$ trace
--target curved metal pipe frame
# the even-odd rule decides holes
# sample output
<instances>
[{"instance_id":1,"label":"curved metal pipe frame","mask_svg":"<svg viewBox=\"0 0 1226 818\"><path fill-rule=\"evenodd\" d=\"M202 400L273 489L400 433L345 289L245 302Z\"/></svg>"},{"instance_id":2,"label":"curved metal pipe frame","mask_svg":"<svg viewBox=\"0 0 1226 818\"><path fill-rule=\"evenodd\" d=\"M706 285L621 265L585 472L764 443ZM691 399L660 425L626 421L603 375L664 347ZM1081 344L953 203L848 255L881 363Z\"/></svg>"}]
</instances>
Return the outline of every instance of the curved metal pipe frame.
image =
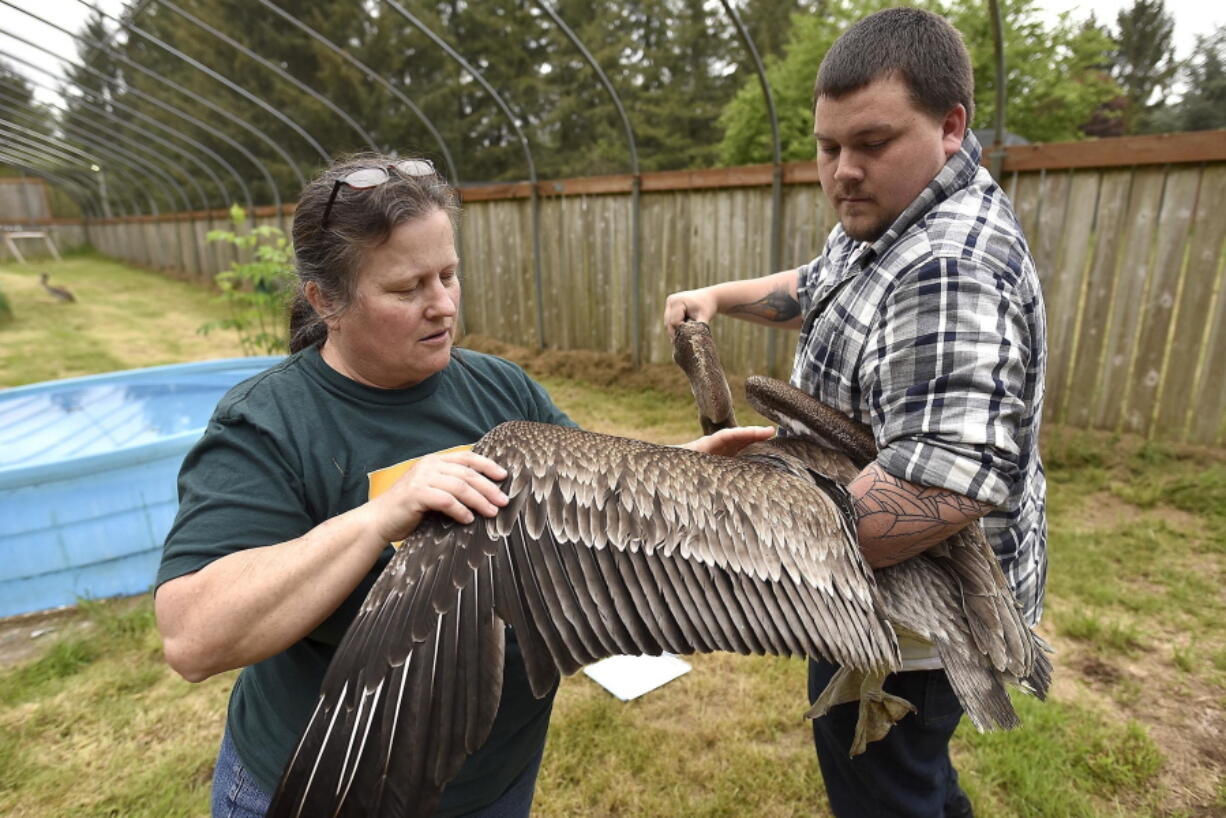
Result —
<instances>
[{"instance_id":1,"label":"curved metal pipe frame","mask_svg":"<svg viewBox=\"0 0 1226 818\"><path fill-rule=\"evenodd\" d=\"M1005 153L1004 144L1006 89L1007 76L1005 66L1003 27L1000 6L998 0L988 0L989 10L993 30L996 86L996 107L994 119L994 143L989 154L989 169L994 179L1000 184ZM966 128L972 127L969 120Z\"/></svg>"},{"instance_id":2,"label":"curved metal pipe frame","mask_svg":"<svg viewBox=\"0 0 1226 818\"><path fill-rule=\"evenodd\" d=\"M379 84L390 94L408 107L425 126L437 143L448 169L448 176L453 186L459 187L459 170L441 133L415 102L395 87L389 80L325 37L316 30L277 6L268 0L256 0L263 6L274 12L284 20L295 26L318 42L344 59L367 78Z\"/></svg>"},{"instance_id":3,"label":"curved metal pipe frame","mask_svg":"<svg viewBox=\"0 0 1226 818\"><path fill-rule=\"evenodd\" d=\"M380 150L373 137L354 119L325 96L296 78L278 66L197 17L173 4L170 0L153 0L157 4L166 8L179 15L193 25L229 45L323 105L339 117L365 140L371 149L375 151Z\"/></svg>"},{"instance_id":4,"label":"curved metal pipe frame","mask_svg":"<svg viewBox=\"0 0 1226 818\"><path fill-rule=\"evenodd\" d=\"M765 68L755 44L734 6L727 0L719 1L732 21L743 44L750 55L757 74L767 107L771 127L773 156L771 206L771 224L769 273L780 271L782 244L782 172L781 143L777 113ZM767 349L768 371L773 377L778 374L775 362L778 342L778 333L772 332L767 334Z\"/></svg>"},{"instance_id":5,"label":"curved metal pipe frame","mask_svg":"<svg viewBox=\"0 0 1226 818\"><path fill-rule=\"evenodd\" d=\"M109 104L162 129L209 154L233 175L238 183L249 208L253 206L249 191L241 177L233 167L213 151L190 137L118 101L106 100ZM211 167L189 151L155 134L145 132L146 137L176 152L197 165L212 182L222 202L232 202L227 188ZM114 113L89 102L82 96L73 99L77 104L99 115L118 121ZM54 78L59 78L46 70L0 48L0 55L7 57ZM41 104L61 112L82 115L80 110L74 112L63 104L43 101ZM34 80L27 76L25 80L35 87L55 93L59 90ZM41 49L64 62L86 71L94 71L88 66L75 64L49 51ZM199 189L198 184L190 173L180 168L181 173ZM89 99L95 99L99 96L91 90L78 87L76 91L89 93Z\"/></svg>"},{"instance_id":6,"label":"curved metal pipe frame","mask_svg":"<svg viewBox=\"0 0 1226 818\"><path fill-rule=\"evenodd\" d=\"M101 16L144 38L201 73L220 83L268 112L304 137L326 162L329 158L316 141L297 124L263 100L248 92L232 81L133 24L119 20L101 11L84 0L76 1L92 9ZM181 93L247 130L269 145L286 163L297 179L300 185L305 186L306 178L298 165L280 144L263 132L229 110L186 88L153 72L107 46L103 46L112 55L134 68ZM276 195L279 210L279 191ZM6 4L8 0L0 0Z\"/></svg>"},{"instance_id":7,"label":"curved metal pipe frame","mask_svg":"<svg viewBox=\"0 0 1226 818\"><path fill-rule=\"evenodd\" d=\"M9 134L10 148L24 150L38 150L40 155L54 157L64 162L77 163L81 161L63 150L64 147L75 147L68 143L42 134L38 134L42 142L35 141L25 137ZM133 208L133 212L139 212L140 208L134 192L128 192L128 204ZM105 171L107 162L92 156L89 162L97 165ZM145 189L139 188L140 192L144 193L151 207L156 211L156 205L150 197ZM119 190L111 190L114 204L119 205ZM4 110L8 110L7 106L1 106ZM57 144L61 147L52 147Z\"/></svg>"},{"instance_id":8,"label":"curved metal pipe frame","mask_svg":"<svg viewBox=\"0 0 1226 818\"><path fill-rule=\"evenodd\" d=\"M69 152L76 154L81 158L95 164L99 164L105 161L80 147L64 140L58 140L53 136L25 126L7 119L0 118L0 123L5 125L28 138L38 138L50 143L56 143ZM11 98L0 89L0 111L12 115L20 115L23 119L30 120L30 116L17 108L2 104Z\"/></svg>"},{"instance_id":9,"label":"curved metal pipe frame","mask_svg":"<svg viewBox=\"0 0 1226 818\"><path fill-rule=\"evenodd\" d=\"M170 184L172 190L177 191L187 210L191 211L191 206L185 190L175 181L171 175L159 166L161 159L154 151L117 132L109 135L135 145L152 155L156 161L150 161L132 152L121 148L108 139L108 134L103 134L97 138L91 135L80 125L70 125L61 121L60 125L65 131L66 136L70 130L78 133L74 136L101 153L113 157L115 161L139 171L142 167ZM200 197L202 206L207 210L208 200L203 190L195 179L187 175ZM198 269L204 269L199 245L192 241L192 250ZM184 259L184 243L179 231L175 230L175 240L179 257ZM44 138L71 147L73 143L40 134ZM150 201L154 214L159 212L148 190L142 190Z\"/></svg>"},{"instance_id":10,"label":"curved metal pipe frame","mask_svg":"<svg viewBox=\"0 0 1226 818\"><path fill-rule=\"evenodd\" d=\"M90 201L87 194L83 199L81 193L89 193L88 189L71 179L54 172L32 166L25 160L9 155L4 149L0 147L0 160L23 171L50 182L72 200L86 217L87 221L91 219L97 218L96 204Z\"/></svg>"},{"instance_id":11,"label":"curved metal pipe frame","mask_svg":"<svg viewBox=\"0 0 1226 818\"><path fill-rule=\"evenodd\" d=\"M102 49L113 58L186 96L197 100L261 138L282 154L291 169L303 180L296 166L280 145L265 134L227 111L135 62L115 50L107 43L74 33L25 9L20 9L7 0L0 0L0 4L15 9L40 22L67 35L77 41ZM250 161L266 180L279 212L281 202L278 188L267 167L238 141L178 108L129 84L125 91L198 127L205 132L229 145ZM50 55L69 65L76 67L101 78L106 77L91 67L57 54L37 44L8 32L4 32L8 36ZM231 171L245 192L247 188L240 174L216 152L192 140L197 145ZM151 122L157 121L118 101L107 100L107 103ZM160 125L169 131L168 126Z\"/></svg>"},{"instance_id":12,"label":"curved metal pipe frame","mask_svg":"<svg viewBox=\"0 0 1226 818\"><path fill-rule=\"evenodd\" d=\"M77 131L80 135L75 137L93 145L95 139L101 140L102 145L109 147L116 138L152 156L152 160L144 160L156 164L164 162L164 157L145 145L117 131L108 130L104 121L100 130L85 127L84 121L74 125L61 120L58 124L66 136L72 135L68 131ZM196 179L172 163L168 163L168 167L184 176L193 187L200 198L203 207L208 208L207 194ZM86 120L91 123L98 123L94 116L87 117L79 111L75 114L82 120ZM45 85L29 80L33 86L51 90ZM152 134L146 135L157 142L159 138ZM0 90L0 96L5 96L3 90ZM8 54L0 49L0 54ZM96 106L87 106L92 110Z\"/></svg>"},{"instance_id":13,"label":"curved metal pipe frame","mask_svg":"<svg viewBox=\"0 0 1226 818\"><path fill-rule=\"evenodd\" d=\"M256 105L280 121L301 137L326 161L330 159L329 155L315 139L299 124L267 102L218 72L132 23L119 19L105 13L87 0L76 1L93 10L104 18L110 20L128 31L134 33L172 55ZM197 94L193 97L198 100L204 99Z\"/></svg>"},{"instance_id":14,"label":"curved metal pipe frame","mask_svg":"<svg viewBox=\"0 0 1226 818\"><path fill-rule=\"evenodd\" d=\"M61 179L79 188L93 199L102 208L102 194L100 190L93 190L84 182L69 175L72 169L51 162L41 153L29 150L20 150L11 145L0 146L0 156L5 157L7 161L33 162L36 167L40 167L50 173L54 173ZM80 170L81 175L94 180L94 175L86 170Z\"/></svg>"},{"instance_id":15,"label":"curved metal pipe frame","mask_svg":"<svg viewBox=\"0 0 1226 818\"><path fill-rule=\"evenodd\" d=\"M60 121L60 126L68 136L70 131L77 132L75 137L98 150L106 152L122 151L123 155L131 157L139 167L142 162L153 172L160 177L169 180L178 191L189 211L191 208L186 193L159 163L164 159L150 148L118 132L111 133L88 130L83 127L83 122L73 125ZM151 161L130 151L123 151L108 140L108 136L120 138L125 144L131 144L152 156L155 161ZM198 182L189 174L184 173L199 195L202 207L207 210L209 205L207 196ZM204 269L201 251L197 242L191 241L192 251L198 269ZM184 254L184 243L179 231L175 229L175 240L178 250L178 255L186 261ZM184 172L171 164L172 169ZM84 119L78 110L77 115Z\"/></svg>"},{"instance_id":16,"label":"curved metal pipe frame","mask_svg":"<svg viewBox=\"0 0 1226 818\"><path fill-rule=\"evenodd\" d=\"M545 348L545 339L543 315L543 287L541 265L540 230L540 211L539 188L535 165L528 142L517 120L504 100L482 74L451 46L395 0L382 0L425 35L470 74L494 100L510 122L524 151L529 173L531 200L531 226L533 242L534 281L536 302L535 309L538 348Z\"/></svg>"},{"instance_id":17,"label":"curved metal pipe frame","mask_svg":"<svg viewBox=\"0 0 1226 818\"><path fill-rule=\"evenodd\" d=\"M185 209L191 210L191 204L183 187L163 170L155 165L146 162L143 158L115 145L90 139L84 140L86 144L103 154L111 157L115 162L131 169L139 174L143 173L148 180L151 174L165 182L169 190L178 194ZM156 205L156 201L146 188L142 190L150 202L154 215L159 215L160 211ZM65 144L72 144L54 137L45 137L51 140ZM173 206L174 198L168 195L168 200Z\"/></svg>"},{"instance_id":18,"label":"curved metal pipe frame","mask_svg":"<svg viewBox=\"0 0 1226 818\"><path fill-rule=\"evenodd\" d=\"M199 167L212 183L224 206L234 202L227 188L211 167L192 153L170 141L146 130L142 136L176 153ZM83 118L83 109L110 118L120 124L115 114L87 101L83 97L74 100L81 108L74 112L76 116ZM179 171L197 190L207 208L211 206L209 198L193 175L167 158L163 157L167 165ZM239 176L240 186L244 200L249 209L253 206L249 191ZM152 153L156 153L139 142L121 134L115 134L129 143L140 146ZM173 132L153 119L149 118L151 123ZM53 106L66 112L71 110L63 106ZM141 115L138 111L128 108L133 115ZM181 134L177 135L189 141L195 141Z\"/></svg>"},{"instance_id":19,"label":"curved metal pipe frame","mask_svg":"<svg viewBox=\"0 0 1226 818\"><path fill-rule=\"evenodd\" d=\"M591 68L595 71L614 104L623 125L629 150L632 176L631 207L631 320L632 354L634 366L639 367L642 358L641 317L641 234L640 230L641 214L641 172L633 128L620 97L608 76L587 48L551 5L543 0L534 0L535 4L552 20L582 55Z\"/></svg>"}]
</instances>

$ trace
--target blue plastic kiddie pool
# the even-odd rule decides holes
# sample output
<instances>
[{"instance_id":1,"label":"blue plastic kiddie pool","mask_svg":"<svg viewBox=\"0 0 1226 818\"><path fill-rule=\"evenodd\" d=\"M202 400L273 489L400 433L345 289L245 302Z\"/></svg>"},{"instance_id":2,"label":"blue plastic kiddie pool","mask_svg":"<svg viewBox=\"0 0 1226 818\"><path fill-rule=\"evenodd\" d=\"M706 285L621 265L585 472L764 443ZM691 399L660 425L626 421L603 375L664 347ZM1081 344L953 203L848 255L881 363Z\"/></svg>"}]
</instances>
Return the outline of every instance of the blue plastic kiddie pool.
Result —
<instances>
[{"instance_id":1,"label":"blue plastic kiddie pool","mask_svg":"<svg viewBox=\"0 0 1226 818\"><path fill-rule=\"evenodd\" d=\"M159 560L161 545L177 510L176 474L187 451L199 439L218 400L234 385L280 361L279 357L248 357L155 367L40 383L0 391L0 617L72 604L79 598L101 598L142 593L151 587Z\"/></svg>"}]
</instances>

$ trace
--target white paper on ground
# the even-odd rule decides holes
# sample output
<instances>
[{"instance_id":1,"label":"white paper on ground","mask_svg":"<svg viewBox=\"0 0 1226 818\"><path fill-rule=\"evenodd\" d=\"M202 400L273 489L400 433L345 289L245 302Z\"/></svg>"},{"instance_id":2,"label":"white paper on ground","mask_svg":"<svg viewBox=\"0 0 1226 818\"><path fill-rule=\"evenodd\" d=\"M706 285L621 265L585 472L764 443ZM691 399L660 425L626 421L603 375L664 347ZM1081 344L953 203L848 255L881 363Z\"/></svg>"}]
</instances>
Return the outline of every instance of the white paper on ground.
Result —
<instances>
[{"instance_id":1,"label":"white paper on ground","mask_svg":"<svg viewBox=\"0 0 1226 818\"><path fill-rule=\"evenodd\" d=\"M690 671L692 666L670 653L659 656L613 656L584 667L585 674L622 701L632 700Z\"/></svg>"}]
</instances>

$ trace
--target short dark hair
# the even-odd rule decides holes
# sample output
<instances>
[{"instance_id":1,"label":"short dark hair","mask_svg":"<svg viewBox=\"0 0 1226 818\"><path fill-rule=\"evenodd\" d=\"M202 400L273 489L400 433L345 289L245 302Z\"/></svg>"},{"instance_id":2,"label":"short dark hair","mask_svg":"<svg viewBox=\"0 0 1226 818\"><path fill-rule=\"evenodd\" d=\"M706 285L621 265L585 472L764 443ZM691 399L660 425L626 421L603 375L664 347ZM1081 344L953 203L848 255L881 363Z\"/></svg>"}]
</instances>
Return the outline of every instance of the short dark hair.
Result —
<instances>
[{"instance_id":1,"label":"short dark hair","mask_svg":"<svg viewBox=\"0 0 1226 818\"><path fill-rule=\"evenodd\" d=\"M974 77L968 52L959 32L943 17L918 8L899 7L884 10L863 18L841 35L826 54L819 68L815 85L813 103L823 96L838 98L863 88L880 78L896 73L903 80L915 105L932 116L942 118L959 102L966 108L968 130L974 114Z\"/></svg>"},{"instance_id":2,"label":"short dark hair","mask_svg":"<svg viewBox=\"0 0 1226 818\"><path fill-rule=\"evenodd\" d=\"M351 305L356 286L356 275L366 251L387 241L393 229L403 223L443 210L454 221L458 215L458 198L454 189L438 172L416 177L398 172L394 164L413 157L365 153L340 158L304 187L294 212L292 231L298 290L290 311L290 352L295 352L324 340L327 332L322 316L318 315L304 296L306 284L313 283L334 308L331 315L338 315ZM341 183L324 227L323 216L337 180L361 168L387 169L389 180L372 188L356 189Z\"/></svg>"}]
</instances>

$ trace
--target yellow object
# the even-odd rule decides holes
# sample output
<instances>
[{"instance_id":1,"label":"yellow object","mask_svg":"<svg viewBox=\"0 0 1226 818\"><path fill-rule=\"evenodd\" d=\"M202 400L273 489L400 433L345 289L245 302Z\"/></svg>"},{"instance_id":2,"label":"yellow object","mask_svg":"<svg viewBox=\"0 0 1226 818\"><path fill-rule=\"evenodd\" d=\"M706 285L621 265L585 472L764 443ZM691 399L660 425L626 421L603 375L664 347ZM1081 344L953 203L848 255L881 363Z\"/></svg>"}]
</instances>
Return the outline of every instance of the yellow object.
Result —
<instances>
[{"instance_id":1,"label":"yellow object","mask_svg":"<svg viewBox=\"0 0 1226 818\"><path fill-rule=\"evenodd\" d=\"M373 499L388 490L394 482L413 468L422 458L429 455L423 455L368 473L369 488L368 493L368 500ZM454 452L471 451L474 444L466 444L442 450L432 454L445 454ZM403 540L391 544L398 550L403 544Z\"/></svg>"}]
</instances>

